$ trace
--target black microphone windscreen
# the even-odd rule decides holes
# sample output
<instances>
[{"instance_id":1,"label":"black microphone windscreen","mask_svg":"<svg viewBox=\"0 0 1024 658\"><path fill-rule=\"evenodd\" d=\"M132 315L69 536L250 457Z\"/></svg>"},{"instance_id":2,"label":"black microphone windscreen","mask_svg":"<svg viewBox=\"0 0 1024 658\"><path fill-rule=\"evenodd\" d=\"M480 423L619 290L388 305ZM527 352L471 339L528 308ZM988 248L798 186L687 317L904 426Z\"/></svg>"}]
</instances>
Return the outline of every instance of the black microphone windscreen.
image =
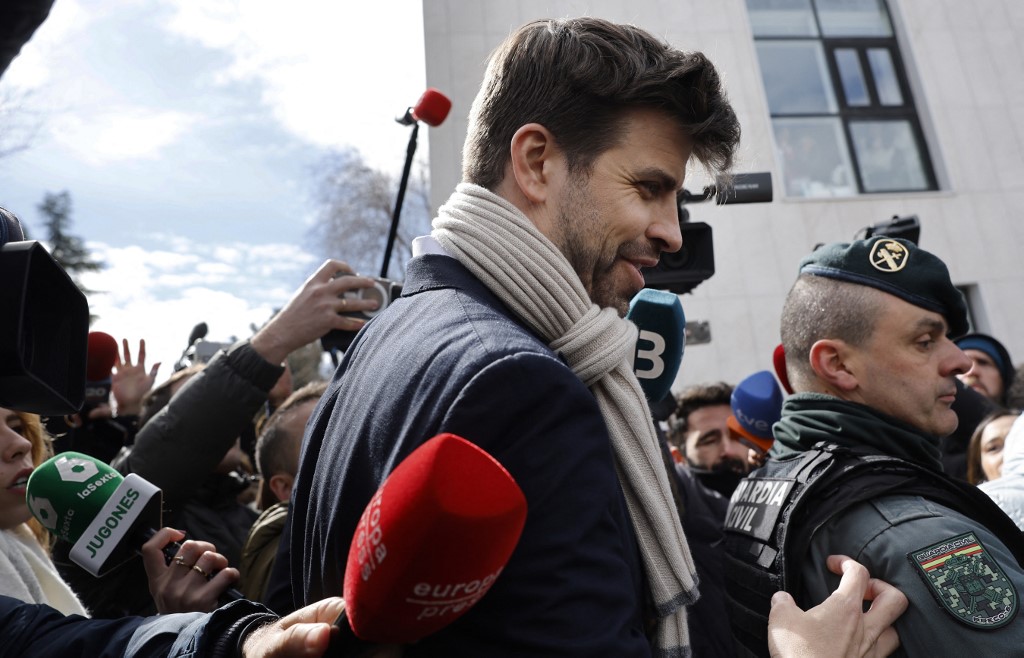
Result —
<instances>
[{"instance_id":1,"label":"black microphone windscreen","mask_svg":"<svg viewBox=\"0 0 1024 658\"><path fill-rule=\"evenodd\" d=\"M193 345L196 341L200 340L206 336L208 332L208 327L205 322L201 322L194 326L189 336L188 343L189 346Z\"/></svg>"}]
</instances>

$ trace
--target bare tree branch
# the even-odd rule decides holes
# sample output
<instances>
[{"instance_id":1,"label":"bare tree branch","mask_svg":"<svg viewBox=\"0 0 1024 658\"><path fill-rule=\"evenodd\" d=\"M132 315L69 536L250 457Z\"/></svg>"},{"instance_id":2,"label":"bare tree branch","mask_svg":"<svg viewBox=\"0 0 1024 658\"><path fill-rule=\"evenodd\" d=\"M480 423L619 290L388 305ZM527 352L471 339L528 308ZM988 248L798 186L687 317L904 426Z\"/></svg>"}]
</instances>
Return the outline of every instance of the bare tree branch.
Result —
<instances>
[{"instance_id":1,"label":"bare tree branch","mask_svg":"<svg viewBox=\"0 0 1024 658\"><path fill-rule=\"evenodd\" d=\"M28 149L40 131L43 124L43 118L40 112L31 108L31 92L29 91L0 86L0 159Z\"/></svg>"},{"instance_id":2,"label":"bare tree branch","mask_svg":"<svg viewBox=\"0 0 1024 658\"><path fill-rule=\"evenodd\" d=\"M368 165L357 150L351 148L330 153L318 167L315 200L317 206L316 221L307 234L313 248L320 256L337 258L346 261L361 274L374 275L379 273L386 246L398 184L395 178ZM425 175L421 167L416 175L410 176L389 270L390 278L403 279L405 262L411 253L411 238L429 231L429 201Z\"/></svg>"}]
</instances>

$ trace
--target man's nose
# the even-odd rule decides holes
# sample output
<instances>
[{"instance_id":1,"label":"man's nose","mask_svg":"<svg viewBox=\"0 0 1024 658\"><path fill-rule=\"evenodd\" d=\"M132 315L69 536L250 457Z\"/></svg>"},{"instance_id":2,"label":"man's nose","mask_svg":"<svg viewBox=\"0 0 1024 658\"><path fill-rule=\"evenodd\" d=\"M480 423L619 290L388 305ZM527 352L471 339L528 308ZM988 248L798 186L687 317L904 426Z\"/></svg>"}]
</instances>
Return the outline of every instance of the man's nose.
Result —
<instances>
[{"instance_id":1,"label":"man's nose","mask_svg":"<svg viewBox=\"0 0 1024 658\"><path fill-rule=\"evenodd\" d=\"M947 360L948 373L944 373L944 375L964 375L971 374L975 367L975 361L969 356L954 343L948 340L951 352Z\"/></svg>"},{"instance_id":2,"label":"man's nose","mask_svg":"<svg viewBox=\"0 0 1024 658\"><path fill-rule=\"evenodd\" d=\"M673 197L665 202L662 207L658 209L656 219L651 225L647 233L647 238L660 242L662 246L662 251L672 253L681 249L683 243L679 220L678 208Z\"/></svg>"}]
</instances>

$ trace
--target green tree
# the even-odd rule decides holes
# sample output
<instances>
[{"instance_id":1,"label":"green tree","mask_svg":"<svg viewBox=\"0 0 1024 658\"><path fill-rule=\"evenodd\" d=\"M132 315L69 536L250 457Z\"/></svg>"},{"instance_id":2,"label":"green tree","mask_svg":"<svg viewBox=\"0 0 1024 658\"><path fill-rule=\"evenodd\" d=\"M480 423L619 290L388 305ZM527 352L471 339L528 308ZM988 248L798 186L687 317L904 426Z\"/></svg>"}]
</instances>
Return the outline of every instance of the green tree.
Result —
<instances>
[{"instance_id":1,"label":"green tree","mask_svg":"<svg viewBox=\"0 0 1024 658\"><path fill-rule=\"evenodd\" d=\"M71 197L67 190L57 193L46 192L42 203L36 207L44 217L44 223L48 236L47 241L50 247L50 253L69 275L83 293L87 295L93 292L85 287L79 280L78 275L84 272L96 272L105 268L105 263L92 258L82 238L70 234L71 220Z\"/></svg>"}]
</instances>

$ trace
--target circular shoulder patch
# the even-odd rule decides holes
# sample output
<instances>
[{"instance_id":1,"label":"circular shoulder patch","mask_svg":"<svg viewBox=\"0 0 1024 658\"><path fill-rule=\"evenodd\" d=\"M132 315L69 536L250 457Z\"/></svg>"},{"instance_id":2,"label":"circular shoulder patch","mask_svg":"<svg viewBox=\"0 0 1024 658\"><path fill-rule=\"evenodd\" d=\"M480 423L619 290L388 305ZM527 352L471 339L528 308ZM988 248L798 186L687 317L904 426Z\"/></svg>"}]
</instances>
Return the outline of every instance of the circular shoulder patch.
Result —
<instances>
[{"instance_id":1,"label":"circular shoulder patch","mask_svg":"<svg viewBox=\"0 0 1024 658\"><path fill-rule=\"evenodd\" d=\"M1014 618L1018 609L1018 596L1014 587L994 558L973 533L966 533L906 554L909 559L943 608L960 622L978 629L995 629L1004 626Z\"/></svg>"}]
</instances>

